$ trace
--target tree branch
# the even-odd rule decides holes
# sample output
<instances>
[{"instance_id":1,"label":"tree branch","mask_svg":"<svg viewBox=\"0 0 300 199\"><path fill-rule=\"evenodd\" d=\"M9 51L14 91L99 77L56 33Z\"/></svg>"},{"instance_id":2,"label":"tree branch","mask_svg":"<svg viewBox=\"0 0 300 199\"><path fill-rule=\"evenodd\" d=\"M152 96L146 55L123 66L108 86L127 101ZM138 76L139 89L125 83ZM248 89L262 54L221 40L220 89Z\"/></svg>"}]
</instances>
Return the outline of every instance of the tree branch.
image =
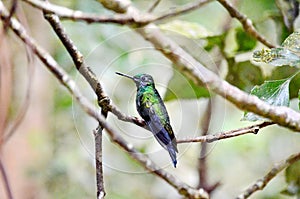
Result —
<instances>
[{"instance_id":1,"label":"tree branch","mask_svg":"<svg viewBox=\"0 0 300 199\"><path fill-rule=\"evenodd\" d=\"M207 3L211 2L213 0L198 0L167 12L159 16L156 16L149 13L144 13L137 16L133 16L129 14L121 14L117 13L112 16L99 15L95 14L87 13L77 10L73 10L65 7L60 6L39 0L23 0L34 7L48 12L56 14L60 18L64 19L77 20L84 21L88 23L113 23L123 25L125 24L138 26L145 25L152 22L164 20L173 17L188 13L195 10L199 8Z\"/></svg>"},{"instance_id":2,"label":"tree branch","mask_svg":"<svg viewBox=\"0 0 300 199\"><path fill-rule=\"evenodd\" d=\"M86 22L89 23L96 23L94 22L101 23L112 23L121 24L121 25L129 23L129 24L135 22L133 17L130 16L125 14L114 14L113 16L97 15L98 14L85 13L79 10L74 10L64 7L52 4L49 2L38 0L23 0L23 1L28 3L34 7L35 7L41 10L56 14L58 16L63 19L77 20L81 20Z\"/></svg>"},{"instance_id":3,"label":"tree branch","mask_svg":"<svg viewBox=\"0 0 300 199\"><path fill-rule=\"evenodd\" d=\"M284 169L291 165L297 161L300 160L300 153L297 153L290 156L284 161L282 163L278 164L271 169L264 177L258 180L241 194L235 199L245 199L249 197L254 193L259 190L262 190L274 177Z\"/></svg>"},{"instance_id":4,"label":"tree branch","mask_svg":"<svg viewBox=\"0 0 300 199\"><path fill-rule=\"evenodd\" d=\"M174 63L174 67L198 85L206 85L211 90L231 102L237 107L243 110L249 111L271 120L280 125L291 129L295 131L300 131L300 114L297 112L287 107L283 107L273 106L261 100L256 96L250 95L225 81L219 77L200 63L182 48L175 42L163 34L157 26L151 23L141 28L131 27L146 40L148 40L156 49L162 53ZM132 6L128 6L129 14L133 16L140 16L139 10ZM117 4L121 2L118 1L113 1Z\"/></svg>"},{"instance_id":5,"label":"tree branch","mask_svg":"<svg viewBox=\"0 0 300 199\"><path fill-rule=\"evenodd\" d=\"M124 114L111 104L110 105L110 100L108 96L104 92L101 84L98 80L94 72L86 64L82 54L76 47L73 42L67 34L60 21L57 15L47 12L44 16L50 24L53 29L67 50L71 57L77 69L80 73L86 80L94 91L97 97L98 104L105 112L109 111L116 115L120 120L133 123L141 127L147 128L145 126L144 120L132 116L128 116Z\"/></svg>"},{"instance_id":6,"label":"tree branch","mask_svg":"<svg viewBox=\"0 0 300 199\"><path fill-rule=\"evenodd\" d=\"M263 36L259 34L253 25L251 20L247 18L247 16L239 12L236 8L232 6L230 2L226 0L218 0L219 3L222 4L225 9L227 9L227 10L231 16L231 17L235 18L240 21L245 31L253 37L255 38L263 44L270 48L274 48L277 46L275 46L264 38Z\"/></svg>"},{"instance_id":7,"label":"tree branch","mask_svg":"<svg viewBox=\"0 0 300 199\"><path fill-rule=\"evenodd\" d=\"M92 88L97 96L98 100L98 104L101 108L101 113L105 119L107 116L108 110L107 106L109 105L110 101L103 91L102 87L100 83L97 79L95 74L92 71L86 64L82 54L76 47L71 39L70 39L65 30L60 22L59 18L54 14L44 11L44 16L50 24L57 35L69 53L77 69L81 74L85 78ZM105 194L104 183L103 179L102 150L102 139L103 127L100 123L96 131L94 131L95 149L96 176L97 192L97 198L100 199L104 198Z\"/></svg>"},{"instance_id":8,"label":"tree branch","mask_svg":"<svg viewBox=\"0 0 300 199\"><path fill-rule=\"evenodd\" d=\"M10 187L6 171L2 162L2 158L0 158L0 172L2 176L2 180L5 187L6 192L7 194L7 198L9 199L13 199L13 197Z\"/></svg>"},{"instance_id":9,"label":"tree branch","mask_svg":"<svg viewBox=\"0 0 300 199\"><path fill-rule=\"evenodd\" d=\"M189 3L183 6L170 11L171 12L164 12L167 14L163 14L160 16L154 17L154 19L153 20L148 22L148 23L157 21L162 20L168 19L174 17L185 14L198 9L206 4L210 2L212 2L212 0L197 0L197 1Z\"/></svg>"},{"instance_id":10,"label":"tree branch","mask_svg":"<svg viewBox=\"0 0 300 199\"><path fill-rule=\"evenodd\" d=\"M183 74L187 76L197 85L206 85L211 90L231 102L237 107L243 110L249 111L269 119L278 124L289 128L296 131L300 131L300 114L297 112L287 107L272 106L261 100L258 97L248 94L234 86L223 80L196 60L176 43L164 35L157 26L153 24L150 24L146 26L135 30L147 40L153 44L155 48L161 52L175 64L173 66Z\"/></svg>"},{"instance_id":11,"label":"tree branch","mask_svg":"<svg viewBox=\"0 0 300 199\"><path fill-rule=\"evenodd\" d=\"M224 139L226 139L239 136L242 135L251 133L256 134L260 131L259 130L263 128L275 124L271 122L262 122L264 123L254 125L247 127L242 128L228 131L215 134L210 134L205 136L201 136L194 138L177 139L177 143L184 143L203 142L207 142L209 143Z\"/></svg>"},{"instance_id":12,"label":"tree branch","mask_svg":"<svg viewBox=\"0 0 300 199\"><path fill-rule=\"evenodd\" d=\"M130 155L134 159L142 166L147 170L158 176L164 180L176 189L177 189L180 194L188 198L209 198L208 194L202 189L195 189L184 183L179 180L170 174L156 166L147 156L141 153L135 149L132 145L128 143L111 128L107 123L104 118L95 108L82 94L79 90L76 84L68 75L57 63L51 56L50 54L41 47L30 37L28 35L23 27L14 17L9 20L9 26L15 33L33 52L44 64L49 70L68 90L72 94L79 104L84 111L99 122L101 126L105 128L111 140L118 145ZM7 19L8 13L3 4L0 0L0 15L2 20Z\"/></svg>"}]
</instances>

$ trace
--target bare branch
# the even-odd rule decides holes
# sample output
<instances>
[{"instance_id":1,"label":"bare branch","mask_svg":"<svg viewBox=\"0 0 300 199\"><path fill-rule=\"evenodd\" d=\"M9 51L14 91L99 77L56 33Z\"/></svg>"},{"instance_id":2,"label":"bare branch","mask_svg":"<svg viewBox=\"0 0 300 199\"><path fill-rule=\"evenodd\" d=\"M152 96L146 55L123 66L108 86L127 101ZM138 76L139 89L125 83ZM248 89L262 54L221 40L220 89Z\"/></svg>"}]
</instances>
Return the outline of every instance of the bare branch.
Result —
<instances>
[{"instance_id":1,"label":"bare branch","mask_svg":"<svg viewBox=\"0 0 300 199\"><path fill-rule=\"evenodd\" d=\"M15 33L25 44L31 48L33 52L45 65L50 71L68 90L72 94L84 111L99 122L101 126L105 128L109 136L112 141L120 146L123 150L127 151L129 155L143 166L147 170L160 177L176 189L177 189L180 194L188 198L209 198L208 194L202 189L195 189L184 183L179 180L170 174L156 166L147 156L141 153L135 149L132 145L128 143L111 128L107 123L102 115L95 108L82 94L79 90L76 84L68 75L57 63L51 56L48 52L47 52L35 42L32 38L28 36L24 28L15 18L11 18L9 23L10 27ZM8 13L3 4L0 0L0 15L2 20L7 19Z\"/></svg>"},{"instance_id":2,"label":"bare branch","mask_svg":"<svg viewBox=\"0 0 300 199\"><path fill-rule=\"evenodd\" d=\"M253 37L255 38L263 44L270 48L274 48L275 46L264 38L263 36L259 34L253 25L251 20L247 18L244 14L240 13L237 9L233 7L229 1L225 0L218 0L218 2L224 6L232 17L238 19L243 26L244 30Z\"/></svg>"},{"instance_id":3,"label":"bare branch","mask_svg":"<svg viewBox=\"0 0 300 199\"><path fill-rule=\"evenodd\" d=\"M38 8L38 9L46 11L55 14L61 18L65 19L78 20L86 21L88 23L96 23L94 22L103 23L108 23L125 24L130 23L128 24L135 22L133 18L132 17L125 14L114 14L113 16L97 15L98 14L85 13L81 11L77 10L73 10L68 8L52 4L49 2L38 0L23 0L23 1L28 3L34 7Z\"/></svg>"},{"instance_id":4,"label":"bare branch","mask_svg":"<svg viewBox=\"0 0 300 199\"><path fill-rule=\"evenodd\" d=\"M147 40L153 44L156 49L160 51L175 64L174 65L180 72L188 77L197 85L206 85L211 90L231 102L240 109L249 111L269 119L278 124L289 128L296 131L300 131L300 114L297 112L287 107L272 106L255 96L248 94L220 78L214 73L202 65L176 43L162 33L158 27L154 24L150 24L140 29L134 29L139 33Z\"/></svg>"},{"instance_id":5,"label":"bare branch","mask_svg":"<svg viewBox=\"0 0 300 199\"><path fill-rule=\"evenodd\" d=\"M300 160L300 153L297 153L290 156L284 161L283 162L278 164L271 169L264 177L258 180L241 194L235 199L245 199L249 197L254 193L259 190L262 190L272 179L284 169L291 165L297 161Z\"/></svg>"},{"instance_id":6,"label":"bare branch","mask_svg":"<svg viewBox=\"0 0 300 199\"><path fill-rule=\"evenodd\" d=\"M171 11L165 13L160 16L156 16L146 13L139 15L133 16L129 14L121 14L117 13L112 16L99 15L95 14L87 13L77 10L73 10L68 8L52 4L49 2L38 0L22 0L28 3L34 7L55 14L59 17L63 19L78 20L84 21L88 23L114 23L122 25L127 24L129 25L134 24L141 26L153 22L166 19L184 14L195 10L199 8L207 3L211 2L213 0L199 0L185 5L181 7L175 9L171 9ZM120 6L123 7L125 6Z\"/></svg>"},{"instance_id":7,"label":"bare branch","mask_svg":"<svg viewBox=\"0 0 300 199\"><path fill-rule=\"evenodd\" d=\"M154 4L148 9L149 14L150 13L153 12L155 8L156 8L161 1L162 0L155 0Z\"/></svg>"},{"instance_id":8,"label":"bare branch","mask_svg":"<svg viewBox=\"0 0 300 199\"><path fill-rule=\"evenodd\" d=\"M103 110L112 112L113 114L117 116L120 120L133 123L141 127L146 128L144 120L132 116L128 116L124 114L119 110L114 105L110 104L110 100L104 92L101 84L98 80L95 74L91 69L91 68L87 66L83 58L82 54L76 47L73 42L67 34L60 21L58 17L54 14L46 12L45 17L51 25L53 29L56 33L61 41L62 42L72 58L75 65L77 69L80 73L86 80L94 91L97 96L99 105Z\"/></svg>"},{"instance_id":9,"label":"bare branch","mask_svg":"<svg viewBox=\"0 0 300 199\"><path fill-rule=\"evenodd\" d=\"M235 137L242 135L251 133L256 134L260 131L259 130L263 128L275 124L270 122L269 122L265 122L260 124L254 125L247 127L242 128L219 133L215 134L210 134L205 136L201 136L194 138L179 139L178 138L177 143L183 143L202 142L207 142L209 143L224 139Z\"/></svg>"},{"instance_id":10,"label":"bare branch","mask_svg":"<svg viewBox=\"0 0 300 199\"><path fill-rule=\"evenodd\" d=\"M160 20L164 20L173 17L185 14L198 9L206 4L210 2L212 2L212 0L198 0L194 2L192 2L190 3L178 8L173 9L169 12L164 12L167 14L163 14L160 16L155 17L154 19L148 22L148 23L153 22Z\"/></svg>"},{"instance_id":11,"label":"bare branch","mask_svg":"<svg viewBox=\"0 0 300 199\"><path fill-rule=\"evenodd\" d=\"M231 102L237 107L243 110L249 111L271 120L280 125L296 131L300 131L300 113L297 112L287 107L279 106L273 106L261 100L256 96L250 95L225 81L219 77L200 63L182 48L175 42L163 34L157 26L152 23L142 27L133 29L152 44L155 48L162 53L173 62L175 67L183 74L190 78L196 85L205 85L210 89L219 95ZM140 16L139 12L134 6L129 6L130 14L133 16ZM114 2L118 4L118 1Z\"/></svg>"},{"instance_id":12,"label":"bare branch","mask_svg":"<svg viewBox=\"0 0 300 199\"><path fill-rule=\"evenodd\" d=\"M6 171L3 164L2 159L1 157L0 159L0 172L2 176L3 183L5 187L5 189L7 193L7 198L9 199L13 199L13 197L9 183Z\"/></svg>"},{"instance_id":13,"label":"bare branch","mask_svg":"<svg viewBox=\"0 0 300 199\"><path fill-rule=\"evenodd\" d=\"M94 131L95 147L95 154L96 170L97 194L97 199L103 199L106 194L105 191L104 187L103 172L103 162L102 153L103 155L102 145L103 129L99 126L97 130Z\"/></svg>"}]
</instances>

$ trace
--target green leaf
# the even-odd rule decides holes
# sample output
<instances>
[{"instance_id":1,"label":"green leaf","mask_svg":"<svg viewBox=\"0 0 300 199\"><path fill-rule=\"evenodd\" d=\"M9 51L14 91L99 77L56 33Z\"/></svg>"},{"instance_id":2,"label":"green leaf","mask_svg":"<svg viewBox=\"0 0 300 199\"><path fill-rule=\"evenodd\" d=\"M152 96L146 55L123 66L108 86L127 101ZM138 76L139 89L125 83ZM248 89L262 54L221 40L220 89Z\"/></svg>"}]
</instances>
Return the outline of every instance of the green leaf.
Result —
<instances>
[{"instance_id":1,"label":"green leaf","mask_svg":"<svg viewBox=\"0 0 300 199\"><path fill-rule=\"evenodd\" d=\"M267 79L273 80L277 80L289 78L290 77L300 71L299 70L299 69L294 67L288 66L280 66L273 69L271 74ZM296 74L292 79L290 83L289 91L290 95L290 99L296 98L298 97L298 93L300 86L300 74Z\"/></svg>"},{"instance_id":2,"label":"green leaf","mask_svg":"<svg viewBox=\"0 0 300 199\"><path fill-rule=\"evenodd\" d=\"M257 62L262 62L267 63L274 66L290 65L291 66L299 66L300 62L300 58L298 55L291 51L285 48L281 47L277 48L267 49L263 49L259 51L254 51L253 56L253 60Z\"/></svg>"},{"instance_id":3,"label":"green leaf","mask_svg":"<svg viewBox=\"0 0 300 199\"><path fill-rule=\"evenodd\" d=\"M230 59L229 61L228 59L228 72L226 78L227 81L233 85L236 86L242 90L249 92L255 85L258 85L263 83L263 75L261 69L257 66L253 65L250 61L238 62L239 63L234 62L234 59Z\"/></svg>"},{"instance_id":4,"label":"green leaf","mask_svg":"<svg viewBox=\"0 0 300 199\"><path fill-rule=\"evenodd\" d=\"M237 51L240 52L244 52L252 50L256 45L257 41L256 39L255 39L244 31L242 28L237 28L236 31L236 41L238 45L238 47Z\"/></svg>"},{"instance_id":5,"label":"green leaf","mask_svg":"<svg viewBox=\"0 0 300 199\"><path fill-rule=\"evenodd\" d=\"M300 32L296 31L294 32L287 37L282 44L282 47L286 48L295 53L300 53Z\"/></svg>"},{"instance_id":6,"label":"green leaf","mask_svg":"<svg viewBox=\"0 0 300 199\"><path fill-rule=\"evenodd\" d=\"M268 63L272 65L277 66L287 65L299 67L300 61L300 33L296 31L288 36L282 44L282 47L267 49L263 49L259 51L255 51L253 54L253 60L257 62L261 62Z\"/></svg>"},{"instance_id":7,"label":"green leaf","mask_svg":"<svg viewBox=\"0 0 300 199\"><path fill-rule=\"evenodd\" d=\"M196 39L205 38L209 36L212 36L212 32L209 31L204 27L197 23L179 20L175 20L168 23L163 24L159 25L160 28L165 31L172 31L178 33L176 34L181 34L187 37L192 39Z\"/></svg>"},{"instance_id":8,"label":"green leaf","mask_svg":"<svg viewBox=\"0 0 300 199\"><path fill-rule=\"evenodd\" d=\"M279 80L265 81L262 85L258 86L255 86L252 90L250 94L254 95L258 97L262 100L271 105L278 106L289 106L289 86L291 79L289 78L290 79ZM261 120L266 121L268 120L251 112L245 112L243 117L242 120L255 121Z\"/></svg>"},{"instance_id":9,"label":"green leaf","mask_svg":"<svg viewBox=\"0 0 300 199\"><path fill-rule=\"evenodd\" d=\"M177 99L194 99L202 97L208 97L210 96L209 92L206 88L195 85L192 81L188 79L180 73L176 71L174 71L173 76L170 80L167 87L168 88L164 96L164 101L169 101Z\"/></svg>"}]
</instances>

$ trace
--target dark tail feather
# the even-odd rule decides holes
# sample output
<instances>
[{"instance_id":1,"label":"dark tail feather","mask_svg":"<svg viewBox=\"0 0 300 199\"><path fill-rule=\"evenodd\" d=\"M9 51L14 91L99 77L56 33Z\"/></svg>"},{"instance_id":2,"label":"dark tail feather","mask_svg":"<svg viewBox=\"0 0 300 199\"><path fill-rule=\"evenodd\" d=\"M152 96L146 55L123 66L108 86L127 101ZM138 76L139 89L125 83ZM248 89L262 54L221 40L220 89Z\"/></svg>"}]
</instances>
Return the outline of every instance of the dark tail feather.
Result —
<instances>
[{"instance_id":1,"label":"dark tail feather","mask_svg":"<svg viewBox=\"0 0 300 199\"><path fill-rule=\"evenodd\" d=\"M172 145L168 145L167 147L168 151L173 163L174 167L176 168L177 161L176 156L176 151L173 147Z\"/></svg>"}]
</instances>

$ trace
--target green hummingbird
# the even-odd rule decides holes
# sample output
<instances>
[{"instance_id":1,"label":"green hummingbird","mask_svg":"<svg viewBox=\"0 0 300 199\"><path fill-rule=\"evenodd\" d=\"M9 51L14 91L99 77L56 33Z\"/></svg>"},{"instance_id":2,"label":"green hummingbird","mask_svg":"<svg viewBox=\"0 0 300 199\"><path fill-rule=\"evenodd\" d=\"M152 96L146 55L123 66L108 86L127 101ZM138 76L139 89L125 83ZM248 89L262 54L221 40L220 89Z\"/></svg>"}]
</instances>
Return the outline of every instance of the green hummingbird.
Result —
<instances>
[{"instance_id":1,"label":"green hummingbird","mask_svg":"<svg viewBox=\"0 0 300 199\"><path fill-rule=\"evenodd\" d=\"M177 144L176 139L171 126L169 117L165 106L158 92L155 87L154 81L151 75L147 74L138 74L133 77L122 73L116 72L116 74L132 79L135 83L137 88L136 103L136 107L139 114L144 120L149 130L152 132L156 139L164 149L168 151L173 163L174 167L176 168L177 161L176 158L176 151L178 154Z\"/></svg>"}]
</instances>

